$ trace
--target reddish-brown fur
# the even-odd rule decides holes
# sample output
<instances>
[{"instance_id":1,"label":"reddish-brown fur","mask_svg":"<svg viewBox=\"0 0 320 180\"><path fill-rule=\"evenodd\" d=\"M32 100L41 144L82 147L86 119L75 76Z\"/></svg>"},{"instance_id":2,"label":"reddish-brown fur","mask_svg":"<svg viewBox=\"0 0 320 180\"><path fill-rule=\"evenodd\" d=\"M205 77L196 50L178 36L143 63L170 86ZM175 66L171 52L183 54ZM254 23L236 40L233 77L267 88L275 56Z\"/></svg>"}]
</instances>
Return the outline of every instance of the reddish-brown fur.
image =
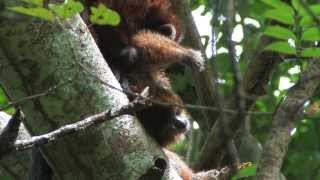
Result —
<instances>
[{"instance_id":1,"label":"reddish-brown fur","mask_svg":"<svg viewBox=\"0 0 320 180\"><path fill-rule=\"evenodd\" d=\"M164 149L164 151L166 154L169 160L169 164L170 162L174 168L175 167L176 171L177 170L179 174L182 178L184 180L191 180L192 178L193 172L185 163L177 154L170 151L166 149Z\"/></svg>"},{"instance_id":2,"label":"reddish-brown fur","mask_svg":"<svg viewBox=\"0 0 320 180\"><path fill-rule=\"evenodd\" d=\"M139 93L148 86L150 98L160 102L174 104L184 104L179 96L172 91L171 84L164 70L173 63L182 63L198 70L203 70L203 61L200 53L191 49L183 47L177 43L181 38L182 34L181 30L181 26L174 12L169 0L86 0L87 4L90 5L101 3L118 12L121 17L121 22L119 26L115 27L94 25L91 29L96 37L99 48L113 70L119 74L119 79L122 83L124 89ZM154 104L149 107L135 113L146 130L163 148L169 144L175 142L177 138L187 130L187 122L183 122L189 117L187 111L183 108L175 106L166 106ZM178 161L179 171L184 180L189 180L192 172L177 155L169 151L165 151L170 161ZM167 25L175 28L173 29L166 29Z\"/></svg>"}]
</instances>

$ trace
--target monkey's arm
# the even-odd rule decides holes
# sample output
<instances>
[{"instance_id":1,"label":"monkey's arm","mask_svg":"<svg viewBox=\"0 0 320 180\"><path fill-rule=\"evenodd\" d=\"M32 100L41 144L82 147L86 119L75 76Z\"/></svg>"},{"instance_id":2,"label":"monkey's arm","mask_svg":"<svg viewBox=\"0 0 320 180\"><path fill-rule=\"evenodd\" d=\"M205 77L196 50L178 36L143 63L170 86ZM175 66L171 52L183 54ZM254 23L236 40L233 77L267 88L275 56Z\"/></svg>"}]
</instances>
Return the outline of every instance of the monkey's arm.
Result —
<instances>
[{"instance_id":1,"label":"monkey's arm","mask_svg":"<svg viewBox=\"0 0 320 180\"><path fill-rule=\"evenodd\" d=\"M132 37L129 48L131 49L127 56L131 57L135 56L135 63L142 66L143 68L152 70L157 69L164 68L174 63L182 63L198 71L202 71L204 68L204 61L202 57L200 52L188 48L184 48L174 41L158 33L153 32L149 31L140 31ZM123 51L127 51L126 49Z\"/></svg>"}]
</instances>

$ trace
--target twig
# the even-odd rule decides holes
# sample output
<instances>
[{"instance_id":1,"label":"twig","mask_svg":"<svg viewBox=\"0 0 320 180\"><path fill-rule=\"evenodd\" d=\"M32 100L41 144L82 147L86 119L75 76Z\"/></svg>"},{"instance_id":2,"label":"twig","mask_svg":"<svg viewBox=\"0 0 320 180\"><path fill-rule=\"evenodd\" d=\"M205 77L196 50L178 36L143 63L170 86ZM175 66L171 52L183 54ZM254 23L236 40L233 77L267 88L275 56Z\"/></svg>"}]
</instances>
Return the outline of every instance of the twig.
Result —
<instances>
[{"instance_id":1,"label":"twig","mask_svg":"<svg viewBox=\"0 0 320 180\"><path fill-rule=\"evenodd\" d=\"M242 83L242 76L240 72L238 64L239 58L236 54L235 43L232 39L232 35L234 26L235 7L235 1L233 0L228 0L227 3L227 19L225 27L226 28L227 36L227 46L229 51L229 55L232 67L234 84L235 84L234 88L235 94L235 99L237 107L237 115L239 119L239 121L236 125L238 126L234 129L238 130L245 121L244 120L246 115L247 115L245 111L245 106L244 91ZM238 163L240 162L237 149L235 144L233 138L227 138L227 143L226 147L228 154L228 155L231 159L232 163ZM228 134L232 134L230 130L229 123L228 121L221 118L219 120L221 123L223 128Z\"/></svg>"},{"instance_id":2,"label":"twig","mask_svg":"<svg viewBox=\"0 0 320 180\"><path fill-rule=\"evenodd\" d=\"M247 167L249 167L253 165L251 162L247 162L239 164L234 164L230 166L226 166L220 169L221 170L213 169L207 171L203 171L195 174L192 178L192 180L205 180L203 179L210 180L229 180L237 171Z\"/></svg>"},{"instance_id":3,"label":"twig","mask_svg":"<svg viewBox=\"0 0 320 180\"><path fill-rule=\"evenodd\" d=\"M2 111L8 108L15 106L21 105L26 102L32 100L45 96L49 95L50 94L56 90L58 88L65 84L67 82L63 82L59 84L52 87L51 87L45 91L40 93L29 96L24 97L19 99L15 101L12 101L5 105L1 107L0 106L0 111Z\"/></svg>"},{"instance_id":4,"label":"twig","mask_svg":"<svg viewBox=\"0 0 320 180\"><path fill-rule=\"evenodd\" d=\"M81 68L85 71L91 76L93 77L101 83L112 89L122 92L128 95L132 96L136 98L140 98L144 100L146 102L154 103L155 104L165 106L175 106L184 108L195 109L205 110L212 111L220 111L220 108L214 107L205 106L189 104L169 103L164 102L155 100L148 97L141 96L140 94L129 91L122 89L116 87L106 82L95 75L88 70L85 66L80 63L78 63ZM253 115L272 115L272 113L270 112L257 112L247 111L246 114ZM222 109L222 111L226 113L237 114L238 112L234 110L230 109Z\"/></svg>"},{"instance_id":5,"label":"twig","mask_svg":"<svg viewBox=\"0 0 320 180\"><path fill-rule=\"evenodd\" d=\"M212 57L209 59L212 59L214 64L212 67L214 76L217 77L218 77L216 60L217 54L218 32L219 34L218 28L218 24L219 20L218 20L221 13L221 0L214 0L212 4L212 12L213 16L212 23L212 32L211 30L212 36L211 47L212 53ZM225 106L224 102L224 94L219 92L218 90L214 93L216 93L216 106L219 111L218 117L222 120L220 121L224 121L225 117L225 112L223 107ZM217 83L215 83L216 87L215 89L219 89L219 84ZM215 121L212 121L212 125L211 123L209 130L212 127Z\"/></svg>"},{"instance_id":6,"label":"twig","mask_svg":"<svg viewBox=\"0 0 320 180\"><path fill-rule=\"evenodd\" d=\"M232 39L233 25L235 13L234 6L234 0L228 0L227 11L226 31L227 33L227 44L230 56L230 58L232 66L232 70L234 75L234 79L236 96L236 102L238 106L238 111L239 115L244 115L245 113L245 106L244 93L242 85L242 77L237 63L239 58L237 57L235 47L235 43Z\"/></svg>"},{"instance_id":7,"label":"twig","mask_svg":"<svg viewBox=\"0 0 320 180\"><path fill-rule=\"evenodd\" d=\"M55 130L45 134L37 136L34 136L29 139L25 140L17 140L14 144L13 146L15 150L20 151L28 149L36 145L40 145L48 143L56 140L67 135L75 133L86 129L95 125L97 125L110 120L114 118L125 114L129 114L136 107L134 103L130 103L126 106L124 106L118 110L114 111L110 110L96 114L79 121L75 123L65 125Z\"/></svg>"}]
</instances>

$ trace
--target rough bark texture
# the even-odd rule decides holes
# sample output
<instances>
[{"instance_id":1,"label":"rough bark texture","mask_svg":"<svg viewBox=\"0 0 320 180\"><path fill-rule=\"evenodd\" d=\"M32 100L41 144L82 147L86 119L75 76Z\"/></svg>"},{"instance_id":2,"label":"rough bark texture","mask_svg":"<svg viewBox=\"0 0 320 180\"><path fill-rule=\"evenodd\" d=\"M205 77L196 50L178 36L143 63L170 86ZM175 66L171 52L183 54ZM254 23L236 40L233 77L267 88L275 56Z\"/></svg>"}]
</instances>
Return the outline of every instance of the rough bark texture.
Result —
<instances>
[{"instance_id":1,"label":"rough bark texture","mask_svg":"<svg viewBox=\"0 0 320 180\"><path fill-rule=\"evenodd\" d=\"M319 58L313 61L302 75L296 85L291 88L288 92L286 96L278 107L274 115L273 120L273 124L268 136L267 140L264 145L264 147L260 161L258 165L256 180L277 180L279 176L280 171L283 161L283 159L287 151L288 145L290 143L291 137L290 133L295 126L296 121L302 118L304 106L305 102L311 97L313 96L317 88L320 84L319 78L320 72L320 63Z\"/></svg>"},{"instance_id":2,"label":"rough bark texture","mask_svg":"<svg viewBox=\"0 0 320 180\"><path fill-rule=\"evenodd\" d=\"M23 104L22 108L26 116L25 125L32 135L38 135L48 132L65 124L79 120L83 116L110 109L117 109L128 103L126 96L118 91L108 88L84 71L79 64L80 63L102 80L119 88L120 86L109 69L82 20L78 17L63 23L50 23L41 21L35 18L28 17L9 12L0 8L0 46L5 57L1 62L0 80L13 100L41 92L55 85L62 85L55 92L48 96L42 97ZM162 152L152 140L146 136L138 121L134 121L133 116L125 115L97 127L85 130L81 133L66 137L59 141L42 147L41 151L54 173L56 179L75 179L79 180L96 179L110 179L114 180L121 179L137 179L154 165L155 157L163 157ZM1 0L0 4L4 7L16 5L22 2L11 0Z\"/></svg>"}]
</instances>

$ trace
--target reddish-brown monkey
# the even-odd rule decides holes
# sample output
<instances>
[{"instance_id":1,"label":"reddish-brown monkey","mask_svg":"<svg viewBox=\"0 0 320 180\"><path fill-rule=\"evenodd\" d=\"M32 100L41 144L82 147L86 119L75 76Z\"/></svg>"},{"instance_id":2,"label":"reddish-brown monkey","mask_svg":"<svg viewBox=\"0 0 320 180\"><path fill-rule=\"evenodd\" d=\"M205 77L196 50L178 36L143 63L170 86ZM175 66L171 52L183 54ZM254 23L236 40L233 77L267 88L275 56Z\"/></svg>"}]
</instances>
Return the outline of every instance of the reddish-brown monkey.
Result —
<instances>
[{"instance_id":1,"label":"reddish-brown monkey","mask_svg":"<svg viewBox=\"0 0 320 180\"><path fill-rule=\"evenodd\" d=\"M183 47L178 43L182 37L182 29L179 21L171 5L170 0L86 0L88 6L101 3L118 12L121 17L121 22L119 26L115 27L94 25L91 29L95 35L99 48L116 74L118 73L120 81L124 89L132 91L136 93L141 93L144 88L149 87L149 96L154 100L165 103L174 104L183 104L181 98L175 93L172 90L170 82L165 72L166 68L173 63L181 63L200 71L205 67L200 53L192 49ZM137 117L149 134L164 148L169 144L175 142L177 138L185 133L188 128L190 116L185 108L174 106L165 106L155 103L150 106L140 111L136 112ZM185 180L191 179L192 171L179 159L177 155L167 150L164 150L170 161L176 161L179 167L180 176Z\"/></svg>"}]
</instances>

